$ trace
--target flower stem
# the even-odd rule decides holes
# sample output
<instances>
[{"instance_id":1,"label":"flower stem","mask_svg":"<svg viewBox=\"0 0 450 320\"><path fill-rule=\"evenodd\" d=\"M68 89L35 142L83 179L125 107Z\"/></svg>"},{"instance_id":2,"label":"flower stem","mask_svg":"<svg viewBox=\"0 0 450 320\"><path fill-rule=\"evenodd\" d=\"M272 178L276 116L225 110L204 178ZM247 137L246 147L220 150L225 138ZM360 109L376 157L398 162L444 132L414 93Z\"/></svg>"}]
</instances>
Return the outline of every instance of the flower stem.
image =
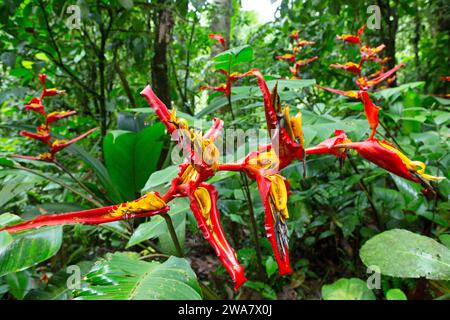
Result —
<instances>
[{"instance_id":1,"label":"flower stem","mask_svg":"<svg viewBox=\"0 0 450 320\"><path fill-rule=\"evenodd\" d=\"M184 254L177 236L172 220L169 214L166 213L161 215L165 220L166 223L171 237L176 250L179 257L183 257L185 255Z\"/></svg>"}]
</instances>

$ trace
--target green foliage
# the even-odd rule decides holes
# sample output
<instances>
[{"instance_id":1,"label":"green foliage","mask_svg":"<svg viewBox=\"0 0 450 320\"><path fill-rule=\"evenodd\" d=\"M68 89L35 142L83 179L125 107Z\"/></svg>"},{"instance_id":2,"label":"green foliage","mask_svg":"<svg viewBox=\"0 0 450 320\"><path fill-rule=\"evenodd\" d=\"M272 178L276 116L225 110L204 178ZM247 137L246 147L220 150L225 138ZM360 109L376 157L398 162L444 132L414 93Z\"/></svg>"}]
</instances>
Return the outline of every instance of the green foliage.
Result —
<instances>
[{"instance_id":1,"label":"green foliage","mask_svg":"<svg viewBox=\"0 0 450 320\"><path fill-rule=\"evenodd\" d=\"M195 274L191 269L186 260L179 258L171 257L164 263L140 261L135 254L118 252L113 254L109 254L105 259L98 261L91 271L87 274L85 286L76 294L78 299L89 300L178 300L196 300L201 299L201 291Z\"/></svg>"},{"instance_id":2,"label":"green foliage","mask_svg":"<svg viewBox=\"0 0 450 320\"><path fill-rule=\"evenodd\" d=\"M396 289L390 289L386 294L386 299L389 300L407 300L407 298L403 291L399 289L395 288Z\"/></svg>"},{"instance_id":3,"label":"green foliage","mask_svg":"<svg viewBox=\"0 0 450 320\"><path fill-rule=\"evenodd\" d=\"M322 286L322 298L325 300L375 300L375 296L371 290L367 288L367 283L360 279L356 278L351 278L349 279L343 278L338 280L332 284Z\"/></svg>"},{"instance_id":4,"label":"green foliage","mask_svg":"<svg viewBox=\"0 0 450 320\"><path fill-rule=\"evenodd\" d=\"M44 261L56 254L61 247L62 237L62 226L58 226L54 227L47 227L36 230L25 231L14 235L10 239L3 231L0 237L2 246L0 248L0 276L13 272L21 271L40 262Z\"/></svg>"},{"instance_id":5,"label":"green foliage","mask_svg":"<svg viewBox=\"0 0 450 320\"><path fill-rule=\"evenodd\" d=\"M135 199L136 195L140 193L151 173L155 172L163 144L161 140L164 133L164 128L163 124L159 123L148 127L138 133L123 131L113 131L109 132L104 141L104 153L106 165L111 179L115 186L117 186L124 202Z\"/></svg>"},{"instance_id":6,"label":"green foliage","mask_svg":"<svg viewBox=\"0 0 450 320\"><path fill-rule=\"evenodd\" d=\"M362 260L366 266L377 266L382 274L395 277L412 278L424 277L428 279L443 280L450 280L450 250L446 247L432 239L411 232L406 230L397 229L393 229L380 234L367 241L360 250L360 255Z\"/></svg>"}]
</instances>

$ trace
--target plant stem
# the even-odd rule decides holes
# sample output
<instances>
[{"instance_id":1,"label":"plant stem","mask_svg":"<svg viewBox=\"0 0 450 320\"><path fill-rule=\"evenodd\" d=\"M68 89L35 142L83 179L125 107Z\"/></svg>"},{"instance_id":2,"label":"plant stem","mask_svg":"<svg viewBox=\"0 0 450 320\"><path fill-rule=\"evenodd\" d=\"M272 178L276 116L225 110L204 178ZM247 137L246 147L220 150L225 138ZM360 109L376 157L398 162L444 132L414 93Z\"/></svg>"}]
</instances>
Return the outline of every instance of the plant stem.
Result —
<instances>
[{"instance_id":1,"label":"plant stem","mask_svg":"<svg viewBox=\"0 0 450 320\"><path fill-rule=\"evenodd\" d=\"M253 208L253 204L251 195L249 187L249 183L247 177L244 173L240 171L240 183L245 195L247 202L249 213L251 226L251 230L254 240L257 259L258 265L258 278L263 279L265 275L262 260L262 253L259 241L258 232L255 215ZM235 116L233 110L232 105L231 96L227 96L229 109L232 117L234 130L236 130Z\"/></svg>"},{"instance_id":2,"label":"plant stem","mask_svg":"<svg viewBox=\"0 0 450 320\"><path fill-rule=\"evenodd\" d=\"M369 190L364 181L361 176L358 182L360 187L364 192L368 200L372 210L373 216L379 230L382 231L384 228L380 220L380 216L373 201L373 200L370 195ZM359 170L358 170L356 165L353 160L349 154L347 154L350 164L356 174L360 174Z\"/></svg>"},{"instance_id":3,"label":"plant stem","mask_svg":"<svg viewBox=\"0 0 450 320\"><path fill-rule=\"evenodd\" d=\"M93 201L95 201L95 202L98 207L102 207L104 204L100 202L97 196L83 183L76 177L61 163L57 161L54 161L55 165L60 168L60 169L71 177L80 187L91 195Z\"/></svg>"},{"instance_id":4,"label":"plant stem","mask_svg":"<svg viewBox=\"0 0 450 320\"><path fill-rule=\"evenodd\" d=\"M176 250L179 257L183 257L184 256L183 251L181 247L171 218L169 214L162 214L161 216L164 218L166 223L171 237Z\"/></svg>"}]
</instances>

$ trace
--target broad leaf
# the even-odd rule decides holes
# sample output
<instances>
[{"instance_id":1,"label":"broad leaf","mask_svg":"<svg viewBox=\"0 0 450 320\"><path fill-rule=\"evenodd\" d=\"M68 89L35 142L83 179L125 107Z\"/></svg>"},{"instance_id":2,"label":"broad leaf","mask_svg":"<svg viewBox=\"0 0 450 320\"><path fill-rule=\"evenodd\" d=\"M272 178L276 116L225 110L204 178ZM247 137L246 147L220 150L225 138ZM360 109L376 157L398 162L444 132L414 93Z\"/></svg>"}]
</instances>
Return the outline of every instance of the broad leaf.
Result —
<instances>
[{"instance_id":1,"label":"broad leaf","mask_svg":"<svg viewBox=\"0 0 450 320\"><path fill-rule=\"evenodd\" d=\"M386 294L386 299L389 300L407 300L407 298L403 291L399 289L393 288L395 289L390 289Z\"/></svg>"},{"instance_id":2,"label":"broad leaf","mask_svg":"<svg viewBox=\"0 0 450 320\"><path fill-rule=\"evenodd\" d=\"M118 188L124 200L133 200L138 195L148 179L151 173L156 170L163 144L161 138L164 133L164 128L163 124L159 123L148 127L138 133L123 131L113 131L108 133L104 141L104 155L107 168L112 181Z\"/></svg>"},{"instance_id":3,"label":"broad leaf","mask_svg":"<svg viewBox=\"0 0 450 320\"><path fill-rule=\"evenodd\" d=\"M13 272L21 271L38 263L44 261L57 253L61 245L62 237L62 226L58 226L56 227L47 227L36 230L31 230L18 233L12 235L12 241L6 241L5 244L0 247L0 276Z\"/></svg>"},{"instance_id":4,"label":"broad leaf","mask_svg":"<svg viewBox=\"0 0 450 320\"><path fill-rule=\"evenodd\" d=\"M332 284L323 286L321 292L322 290L322 296L324 300L375 300L375 296L371 290L367 288L367 283L360 279L356 278L351 278L349 279L343 278L338 280Z\"/></svg>"},{"instance_id":5,"label":"broad leaf","mask_svg":"<svg viewBox=\"0 0 450 320\"><path fill-rule=\"evenodd\" d=\"M244 62L248 62L252 61L253 57L253 49L247 45L237 47L224 51L217 55L213 59L215 68L218 69L230 70L232 66L238 63Z\"/></svg>"},{"instance_id":6,"label":"broad leaf","mask_svg":"<svg viewBox=\"0 0 450 320\"><path fill-rule=\"evenodd\" d=\"M382 274L395 277L410 278L415 278L424 277L428 279L443 280L450 280L450 249L430 238L416 234L406 230L398 229L393 229L377 235L366 242L360 250L360 257L366 266L377 266Z\"/></svg>"},{"instance_id":7,"label":"broad leaf","mask_svg":"<svg viewBox=\"0 0 450 320\"><path fill-rule=\"evenodd\" d=\"M77 293L78 299L91 300L196 300L201 299L201 290L195 274L185 259L174 257L170 257L165 263L153 262L147 262L139 260L137 255L130 253L115 253L107 255L106 259L100 260L93 268L85 278L87 282L84 287Z\"/></svg>"}]
</instances>

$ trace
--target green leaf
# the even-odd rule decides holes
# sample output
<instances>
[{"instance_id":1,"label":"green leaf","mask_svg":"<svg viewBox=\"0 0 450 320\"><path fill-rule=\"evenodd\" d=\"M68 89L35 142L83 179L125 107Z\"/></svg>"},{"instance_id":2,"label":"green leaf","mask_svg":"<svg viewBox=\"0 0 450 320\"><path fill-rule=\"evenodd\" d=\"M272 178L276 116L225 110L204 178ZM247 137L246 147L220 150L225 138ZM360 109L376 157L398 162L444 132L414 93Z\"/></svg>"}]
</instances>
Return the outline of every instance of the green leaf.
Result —
<instances>
[{"instance_id":1,"label":"green leaf","mask_svg":"<svg viewBox=\"0 0 450 320\"><path fill-rule=\"evenodd\" d=\"M398 229L393 229L377 235L366 242L360 250L360 257L366 266L377 266L382 274L395 277L408 278L415 278L424 277L428 279L441 280L450 280L450 249L430 238L416 234L406 230Z\"/></svg>"},{"instance_id":2,"label":"green leaf","mask_svg":"<svg viewBox=\"0 0 450 320\"><path fill-rule=\"evenodd\" d=\"M134 4L133 1L134 0L119 0L119 2L122 6L123 7L127 10L128 10L132 9Z\"/></svg>"},{"instance_id":3,"label":"green leaf","mask_svg":"<svg viewBox=\"0 0 450 320\"><path fill-rule=\"evenodd\" d=\"M27 69L32 69L34 62L30 61L24 61L26 60L22 61L22 66Z\"/></svg>"},{"instance_id":4,"label":"green leaf","mask_svg":"<svg viewBox=\"0 0 450 320\"><path fill-rule=\"evenodd\" d=\"M223 69L228 71L234 65L238 63L244 62L248 62L252 61L253 57L253 50L249 45L245 45L226 50L224 51L214 57L213 60L215 69Z\"/></svg>"},{"instance_id":5,"label":"green leaf","mask_svg":"<svg viewBox=\"0 0 450 320\"><path fill-rule=\"evenodd\" d=\"M195 274L185 259L174 257L170 257L165 263L140 261L135 253L119 253L108 254L106 259L100 260L93 268L85 278L87 282L85 287L77 293L78 299L91 300L196 300L201 299L201 290Z\"/></svg>"},{"instance_id":6,"label":"green leaf","mask_svg":"<svg viewBox=\"0 0 450 320\"><path fill-rule=\"evenodd\" d=\"M54 227L47 227L36 230L31 230L18 233L12 235L13 241L8 243L4 246L0 246L0 276L13 272L18 272L45 260L57 253L61 245L62 237L62 226L58 226Z\"/></svg>"},{"instance_id":7,"label":"green leaf","mask_svg":"<svg viewBox=\"0 0 450 320\"><path fill-rule=\"evenodd\" d=\"M176 177L179 171L178 165L173 165L161 170L157 171L151 174L145 185L141 191L142 195L150 191L160 188L166 184L166 183L170 183L171 180Z\"/></svg>"},{"instance_id":8,"label":"green leaf","mask_svg":"<svg viewBox=\"0 0 450 320\"><path fill-rule=\"evenodd\" d=\"M439 239L446 247L450 249L450 234L441 234L439 237Z\"/></svg>"},{"instance_id":9,"label":"green leaf","mask_svg":"<svg viewBox=\"0 0 450 320\"><path fill-rule=\"evenodd\" d=\"M395 288L396 289L390 289L386 294L386 299L389 300L407 300L407 298L403 291L399 289Z\"/></svg>"},{"instance_id":10,"label":"green leaf","mask_svg":"<svg viewBox=\"0 0 450 320\"><path fill-rule=\"evenodd\" d=\"M39 54L38 52L35 56L36 59L43 61L49 61L49 60L46 54L41 52Z\"/></svg>"},{"instance_id":11,"label":"green leaf","mask_svg":"<svg viewBox=\"0 0 450 320\"><path fill-rule=\"evenodd\" d=\"M6 231L2 231L1 233L0 231L0 248L6 248L13 240L12 236Z\"/></svg>"},{"instance_id":12,"label":"green leaf","mask_svg":"<svg viewBox=\"0 0 450 320\"><path fill-rule=\"evenodd\" d=\"M266 259L265 266L266 272L269 278L274 274L275 274L278 268L277 264L274 260L272 256L270 256Z\"/></svg>"},{"instance_id":13,"label":"green leaf","mask_svg":"<svg viewBox=\"0 0 450 320\"><path fill-rule=\"evenodd\" d=\"M332 284L323 286L321 292L324 300L375 300L375 296L371 290L367 288L367 283L360 279L356 278L343 278L338 280Z\"/></svg>"},{"instance_id":14,"label":"green leaf","mask_svg":"<svg viewBox=\"0 0 450 320\"><path fill-rule=\"evenodd\" d=\"M0 228L3 227L15 224L22 220L19 216L9 213L5 213L0 215Z\"/></svg>"},{"instance_id":15,"label":"green leaf","mask_svg":"<svg viewBox=\"0 0 450 320\"><path fill-rule=\"evenodd\" d=\"M140 193L151 173L156 170L163 144L161 138L164 133L164 124L158 123L143 130L137 133L125 131L112 131L107 134L104 141L104 153L106 166L112 181L118 188L120 193L125 200L132 200L136 198L136 195Z\"/></svg>"},{"instance_id":16,"label":"green leaf","mask_svg":"<svg viewBox=\"0 0 450 320\"><path fill-rule=\"evenodd\" d=\"M30 288L30 276L29 272L25 271L20 271L22 272L11 273L6 275L5 278L7 285L8 283L9 291L16 299L21 300L25 297Z\"/></svg>"}]
</instances>

